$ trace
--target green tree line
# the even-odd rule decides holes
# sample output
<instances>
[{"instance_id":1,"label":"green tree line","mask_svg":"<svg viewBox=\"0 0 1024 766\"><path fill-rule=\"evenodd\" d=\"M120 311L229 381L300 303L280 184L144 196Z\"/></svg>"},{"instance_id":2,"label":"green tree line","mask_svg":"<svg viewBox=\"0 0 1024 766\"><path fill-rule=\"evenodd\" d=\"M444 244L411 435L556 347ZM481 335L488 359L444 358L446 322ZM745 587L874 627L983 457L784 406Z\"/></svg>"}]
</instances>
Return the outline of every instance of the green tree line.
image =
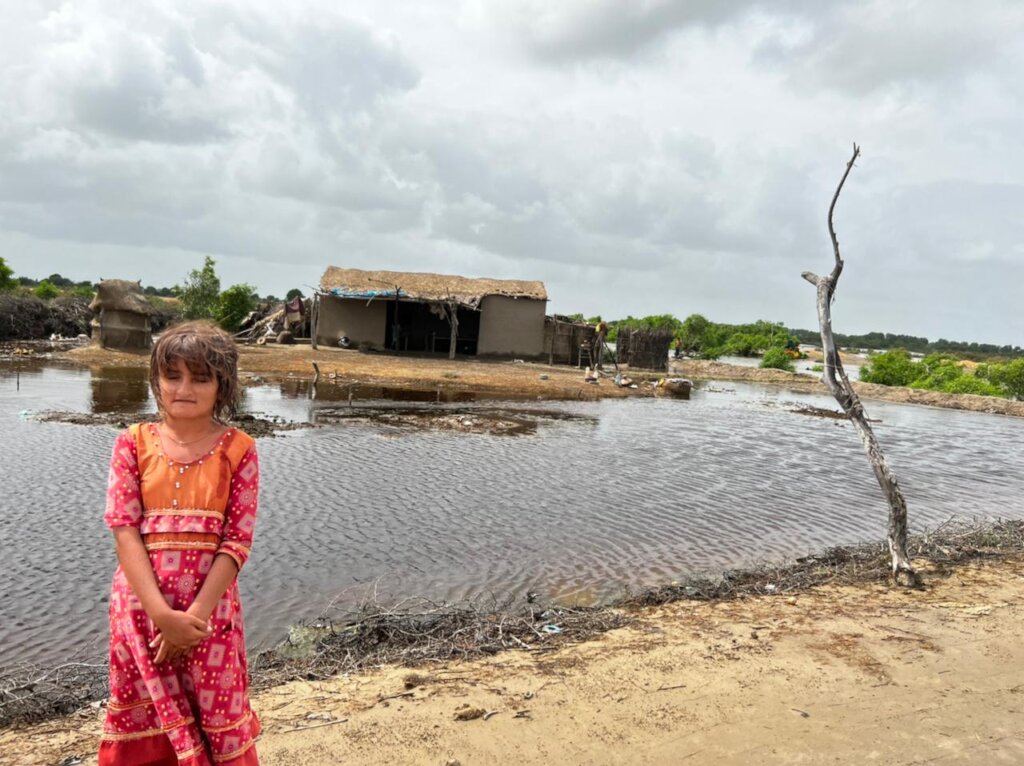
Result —
<instances>
[{"instance_id":1,"label":"green tree line","mask_svg":"<svg viewBox=\"0 0 1024 766\"><path fill-rule=\"evenodd\" d=\"M1016 345L998 345L974 342L952 341L942 338L932 341L925 337L879 332L871 332L860 335L834 333L835 341L840 347L879 350L901 349L914 353L926 354L939 353L951 353L976 361L995 356L1010 357L1024 357L1024 348ZM801 343L820 345L820 333L816 330L792 329L792 334L798 338Z\"/></svg>"}]
</instances>

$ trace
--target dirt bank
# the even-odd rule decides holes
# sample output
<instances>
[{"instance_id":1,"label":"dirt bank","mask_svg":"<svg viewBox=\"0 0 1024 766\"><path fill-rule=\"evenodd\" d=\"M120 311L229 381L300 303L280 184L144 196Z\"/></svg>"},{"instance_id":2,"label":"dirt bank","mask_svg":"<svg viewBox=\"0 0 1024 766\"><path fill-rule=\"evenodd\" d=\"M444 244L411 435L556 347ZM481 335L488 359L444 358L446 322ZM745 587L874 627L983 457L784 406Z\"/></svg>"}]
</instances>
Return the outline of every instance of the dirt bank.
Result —
<instances>
[{"instance_id":1,"label":"dirt bank","mask_svg":"<svg viewBox=\"0 0 1024 766\"><path fill-rule=\"evenodd\" d=\"M1024 417L1024 402L998 398L964 394L952 394L899 387L891 387L857 381L853 383L855 389L863 399L884 401L906 404L914 404ZM771 369L736 366L715 361L693 360L681 360L672 362L673 374L677 374L696 380L735 380L784 385L790 389L804 392L829 394L827 388L817 377Z\"/></svg>"},{"instance_id":2,"label":"dirt bank","mask_svg":"<svg viewBox=\"0 0 1024 766\"><path fill-rule=\"evenodd\" d=\"M308 346L241 346L240 369L248 382L312 379L314 361L321 369L321 382L326 384L375 386L441 392L443 400L457 399L460 393L507 398L530 399L585 399L653 395L649 382L665 376L656 372L629 372L639 385L636 389L616 387L608 376L595 385L584 382L581 369L506 361L454 360L400 356L325 348L314 351ZM854 386L862 398L908 404L916 404L1024 417L1024 402L972 395L959 395L855 382ZM733 380L784 385L791 390L827 394L827 389L817 377L771 369L737 366L715 361L673 360L671 373L695 380ZM146 366L148 355L106 351L92 346L72 350L59 356L86 366Z\"/></svg>"},{"instance_id":3,"label":"dirt bank","mask_svg":"<svg viewBox=\"0 0 1024 766\"><path fill-rule=\"evenodd\" d=\"M797 596L748 598L718 603L683 602L633 613L631 625L585 643L550 651L506 653L484 661L443 663L415 671L388 666L369 673L288 684L259 693L253 701L266 726L259 747L264 764L537 764L731 764L822 763L839 764L1024 763L1024 744L1019 725L1024 695L1024 559L1013 558L925 573L926 589L912 592L880 584L817 588ZM0 763L28 766L66 762L94 764L102 710L91 710L29 728L0 732Z\"/></svg>"}]
</instances>

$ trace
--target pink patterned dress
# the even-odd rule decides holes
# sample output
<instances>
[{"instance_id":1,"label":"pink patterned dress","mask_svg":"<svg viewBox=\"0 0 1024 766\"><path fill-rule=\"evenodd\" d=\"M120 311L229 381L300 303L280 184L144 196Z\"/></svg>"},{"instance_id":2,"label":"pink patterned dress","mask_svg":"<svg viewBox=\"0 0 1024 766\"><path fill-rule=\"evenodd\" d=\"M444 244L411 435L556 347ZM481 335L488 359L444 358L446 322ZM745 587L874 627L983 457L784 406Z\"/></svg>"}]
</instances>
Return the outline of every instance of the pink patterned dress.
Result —
<instances>
[{"instance_id":1,"label":"pink patterned dress","mask_svg":"<svg viewBox=\"0 0 1024 766\"><path fill-rule=\"evenodd\" d=\"M237 580L227 589L210 618L211 636L182 657L155 665L149 644L156 631L119 566L114 575L110 604L110 696L99 754L100 766L211 766L215 764L254 766L259 763L253 743L261 727L250 706L244 632ZM139 529L161 591L171 608L185 610L191 605L219 552L233 557L240 570L248 558L256 521L259 469L253 438L235 429L228 430L211 452L188 464L165 457L155 424L136 424L121 433L116 440L111 461L105 518L108 527L133 526Z\"/></svg>"}]
</instances>

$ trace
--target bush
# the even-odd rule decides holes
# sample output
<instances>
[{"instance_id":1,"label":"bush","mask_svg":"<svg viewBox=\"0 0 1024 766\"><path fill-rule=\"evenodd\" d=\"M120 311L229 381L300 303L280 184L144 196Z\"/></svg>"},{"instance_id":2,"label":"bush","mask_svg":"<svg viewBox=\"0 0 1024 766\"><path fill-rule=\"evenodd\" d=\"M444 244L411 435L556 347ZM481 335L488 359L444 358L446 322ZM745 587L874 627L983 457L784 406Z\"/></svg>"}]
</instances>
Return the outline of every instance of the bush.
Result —
<instances>
[{"instance_id":1,"label":"bush","mask_svg":"<svg viewBox=\"0 0 1024 766\"><path fill-rule=\"evenodd\" d=\"M945 384L941 390L946 393L955 394L972 394L986 396L993 396L998 397L1003 395L1003 390L998 386L986 380L968 374L964 374L959 377L952 380Z\"/></svg>"},{"instance_id":2,"label":"bush","mask_svg":"<svg viewBox=\"0 0 1024 766\"><path fill-rule=\"evenodd\" d=\"M910 386L920 375L922 371L918 365L912 361L909 353L901 348L872 356L870 363L862 368L859 376L861 381L890 386Z\"/></svg>"},{"instance_id":3,"label":"bush","mask_svg":"<svg viewBox=\"0 0 1024 766\"><path fill-rule=\"evenodd\" d=\"M783 348L770 348L764 355L759 366L763 368L778 369L791 372L795 370L790 358Z\"/></svg>"},{"instance_id":4,"label":"bush","mask_svg":"<svg viewBox=\"0 0 1024 766\"><path fill-rule=\"evenodd\" d=\"M736 333L727 340L724 347L727 354L737 356L754 356L768 349L771 345L771 341L768 336L749 333Z\"/></svg>"},{"instance_id":5,"label":"bush","mask_svg":"<svg viewBox=\"0 0 1024 766\"><path fill-rule=\"evenodd\" d=\"M7 264L4 258L0 257L0 291L8 291L13 290L18 286L18 282L13 278L13 270Z\"/></svg>"},{"instance_id":6,"label":"bush","mask_svg":"<svg viewBox=\"0 0 1024 766\"><path fill-rule=\"evenodd\" d=\"M991 364L979 366L976 376L985 379L1002 389L1006 395L1019 399L1024 398L1024 359L1017 359L1005 364Z\"/></svg>"},{"instance_id":7,"label":"bush","mask_svg":"<svg viewBox=\"0 0 1024 766\"><path fill-rule=\"evenodd\" d=\"M230 332L236 332L242 320L256 307L257 299L254 287L248 284L239 284L231 287L220 294L215 316L221 327Z\"/></svg>"},{"instance_id":8,"label":"bush","mask_svg":"<svg viewBox=\"0 0 1024 766\"><path fill-rule=\"evenodd\" d=\"M59 288L48 280L44 278L33 291L33 294L37 297L43 300L50 300L59 296L61 292Z\"/></svg>"}]
</instances>

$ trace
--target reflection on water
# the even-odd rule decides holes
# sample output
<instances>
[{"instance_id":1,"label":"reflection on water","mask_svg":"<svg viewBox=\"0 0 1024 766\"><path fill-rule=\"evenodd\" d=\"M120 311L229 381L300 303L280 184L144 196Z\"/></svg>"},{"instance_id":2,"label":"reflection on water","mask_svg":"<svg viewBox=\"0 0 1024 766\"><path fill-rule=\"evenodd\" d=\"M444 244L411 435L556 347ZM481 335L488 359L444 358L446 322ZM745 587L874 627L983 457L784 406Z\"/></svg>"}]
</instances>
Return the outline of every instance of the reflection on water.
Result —
<instances>
[{"instance_id":1,"label":"reflection on water","mask_svg":"<svg viewBox=\"0 0 1024 766\"><path fill-rule=\"evenodd\" d=\"M280 638L288 622L316 615L330 599L356 599L369 587L387 593L454 599L492 593L500 597L532 590L569 598L608 598L625 588L659 583L696 570L712 570L801 554L827 546L885 536L886 507L850 424L793 414L794 403L835 408L827 397L732 382L695 388L691 400L632 399L585 403L395 402L382 393L355 402L354 411L460 419L495 410L538 423L534 433L514 438L433 430L402 430L375 417L259 440L263 476L259 527L253 556L242 578L250 639L256 647ZM0 365L0 447L5 479L0 498L0 559L5 562L4 596L0 601L0 662L60 660L86 639L102 639L114 554L102 517L107 467L114 429L34 422L25 411L52 409L89 411L98 401L109 407L103 381L119 381L118 373L22 365L18 391L12 366ZM1005 417L869 402L867 407L908 498L912 526L935 525L951 517L1024 517L1021 421ZM348 386L323 382L314 401L298 381L247 389L247 410L301 421L347 410ZM127 411L152 410L137 381L123 399ZM530 415L537 408L556 417Z\"/></svg>"},{"instance_id":2,"label":"reflection on water","mask_svg":"<svg viewBox=\"0 0 1024 766\"><path fill-rule=\"evenodd\" d=\"M150 397L147 369L115 367L103 367L93 370L90 382L91 400L91 409L93 413L127 412L141 411Z\"/></svg>"}]
</instances>

